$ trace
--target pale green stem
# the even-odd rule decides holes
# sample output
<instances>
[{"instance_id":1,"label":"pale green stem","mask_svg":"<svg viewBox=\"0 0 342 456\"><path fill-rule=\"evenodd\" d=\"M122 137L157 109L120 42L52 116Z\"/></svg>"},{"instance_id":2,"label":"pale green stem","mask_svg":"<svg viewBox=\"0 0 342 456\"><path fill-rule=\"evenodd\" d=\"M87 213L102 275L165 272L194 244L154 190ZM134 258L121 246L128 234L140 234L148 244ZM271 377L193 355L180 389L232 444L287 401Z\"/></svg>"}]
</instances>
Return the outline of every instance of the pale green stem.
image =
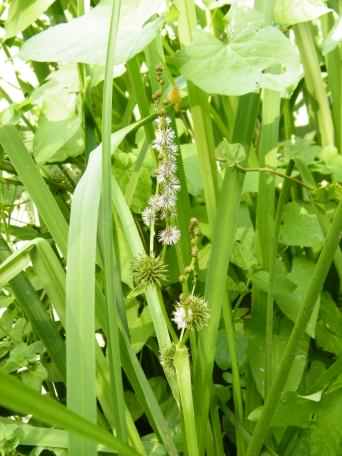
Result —
<instances>
[{"instance_id":1,"label":"pale green stem","mask_svg":"<svg viewBox=\"0 0 342 456\"><path fill-rule=\"evenodd\" d=\"M334 129L331 111L324 81L323 80L319 61L311 29L311 24L305 23L294 25L297 44L301 54L302 61L304 66L305 80L308 90L312 98L316 100L318 105L317 112L316 111L322 146L329 146L334 145Z\"/></svg>"}]
</instances>

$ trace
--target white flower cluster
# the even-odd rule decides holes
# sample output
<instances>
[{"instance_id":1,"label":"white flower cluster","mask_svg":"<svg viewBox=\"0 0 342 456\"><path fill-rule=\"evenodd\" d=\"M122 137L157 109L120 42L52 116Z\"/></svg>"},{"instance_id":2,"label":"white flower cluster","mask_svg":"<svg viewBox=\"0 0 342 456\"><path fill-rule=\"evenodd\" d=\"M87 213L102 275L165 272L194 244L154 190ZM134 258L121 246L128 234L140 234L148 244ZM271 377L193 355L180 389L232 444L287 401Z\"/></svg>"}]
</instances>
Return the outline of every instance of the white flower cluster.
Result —
<instances>
[{"instance_id":1,"label":"white flower cluster","mask_svg":"<svg viewBox=\"0 0 342 456\"><path fill-rule=\"evenodd\" d=\"M160 115L156 120L157 129L153 146L158 155L158 166L155 173L157 182L157 190L156 194L152 196L142 214L143 221L148 227L158 219L167 220L167 225L165 229L158 234L158 240L164 245L173 245L180 239L180 232L178 228L169 224L169 220L175 215L177 197L177 193L180 189L180 183L176 175L176 164L177 146L175 143L175 133L171 127L171 119L164 115Z\"/></svg>"}]
</instances>

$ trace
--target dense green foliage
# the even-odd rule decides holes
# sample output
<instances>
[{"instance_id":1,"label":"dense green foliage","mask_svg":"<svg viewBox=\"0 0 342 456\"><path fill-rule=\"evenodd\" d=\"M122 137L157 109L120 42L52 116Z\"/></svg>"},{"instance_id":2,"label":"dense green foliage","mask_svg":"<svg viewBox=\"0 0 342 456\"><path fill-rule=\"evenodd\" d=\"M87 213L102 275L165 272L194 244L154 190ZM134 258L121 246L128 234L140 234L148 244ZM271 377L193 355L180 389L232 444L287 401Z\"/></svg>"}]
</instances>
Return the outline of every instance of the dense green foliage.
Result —
<instances>
[{"instance_id":1,"label":"dense green foliage","mask_svg":"<svg viewBox=\"0 0 342 456\"><path fill-rule=\"evenodd\" d=\"M91 0L0 0L0 455L52 455L93 456L97 454L219 456L342 456L342 166L342 2L338 0Z\"/></svg>"}]
</instances>

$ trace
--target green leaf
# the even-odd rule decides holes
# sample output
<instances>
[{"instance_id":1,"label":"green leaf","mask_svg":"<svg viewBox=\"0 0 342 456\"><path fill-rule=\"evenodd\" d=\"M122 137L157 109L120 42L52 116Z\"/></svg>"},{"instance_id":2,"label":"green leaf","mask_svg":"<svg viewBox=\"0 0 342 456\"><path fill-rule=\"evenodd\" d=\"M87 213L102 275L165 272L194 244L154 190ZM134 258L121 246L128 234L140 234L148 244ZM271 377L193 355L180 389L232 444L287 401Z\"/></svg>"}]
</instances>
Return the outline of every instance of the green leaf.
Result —
<instances>
[{"instance_id":1,"label":"green leaf","mask_svg":"<svg viewBox=\"0 0 342 456\"><path fill-rule=\"evenodd\" d=\"M181 152L184 169L185 173L188 192L194 196L199 196L203 190L203 186L200 169L199 163L197 157L197 150L195 144L182 144L181 147Z\"/></svg>"},{"instance_id":2,"label":"green leaf","mask_svg":"<svg viewBox=\"0 0 342 456\"><path fill-rule=\"evenodd\" d=\"M24 342L17 344L11 352L9 357L3 367L8 373L14 372L18 369L23 367L27 367L28 365L37 361L37 355L41 355L44 350L43 344L39 341L37 341L30 345L29 345Z\"/></svg>"},{"instance_id":3,"label":"green leaf","mask_svg":"<svg viewBox=\"0 0 342 456\"><path fill-rule=\"evenodd\" d=\"M336 22L334 26L330 31L328 35L324 40L322 44L322 51L324 55L326 55L331 52L341 43L342 39L342 16L340 16Z\"/></svg>"},{"instance_id":4,"label":"green leaf","mask_svg":"<svg viewBox=\"0 0 342 456\"><path fill-rule=\"evenodd\" d=\"M0 287L4 286L26 268L31 266L31 260L29 255L29 251L33 248L32 244L27 246L20 250L15 252L6 259L0 266Z\"/></svg>"},{"instance_id":5,"label":"green leaf","mask_svg":"<svg viewBox=\"0 0 342 456\"><path fill-rule=\"evenodd\" d=\"M40 165L50 161L63 161L69 157L74 157L82 153L84 148L84 142L80 115L78 111L80 86L77 65L66 65L49 75L47 82L35 90L31 97L32 103L40 107L40 116L38 126L35 134L33 147L35 159Z\"/></svg>"},{"instance_id":6,"label":"green leaf","mask_svg":"<svg viewBox=\"0 0 342 456\"><path fill-rule=\"evenodd\" d=\"M342 429L340 424L342 419L342 390L340 389L327 395L323 400L320 407L314 424L312 427L310 434L310 456L337 456L341 454L342 436Z\"/></svg>"},{"instance_id":7,"label":"green leaf","mask_svg":"<svg viewBox=\"0 0 342 456\"><path fill-rule=\"evenodd\" d=\"M282 222L280 229L280 242L289 246L294 246L319 248L324 239L324 237L320 226L315 215L309 213L305 207L295 202L291 202L286 205L284 209Z\"/></svg>"},{"instance_id":8,"label":"green leaf","mask_svg":"<svg viewBox=\"0 0 342 456\"><path fill-rule=\"evenodd\" d=\"M49 121L43 114L39 120L38 126L34 140L34 154L38 164L43 164L51 161L54 162L63 161L70 157L74 157L80 155L84 149L84 142L83 135L81 131L81 120L79 116L73 116L65 120L57 121Z\"/></svg>"},{"instance_id":9,"label":"green leaf","mask_svg":"<svg viewBox=\"0 0 342 456\"><path fill-rule=\"evenodd\" d=\"M287 318L295 322L302 302L305 295L307 285L309 282L316 264L305 257L294 257L291 272L287 274L280 270L275 272L274 286L272 292L274 298L278 306ZM264 271L259 271L251 276L254 284L257 288L267 293L269 289L269 274ZM310 317L306 327L306 332L310 337L314 338L316 333L316 325L318 317L318 313L320 308L320 299L318 299L314 309Z\"/></svg>"},{"instance_id":10,"label":"green leaf","mask_svg":"<svg viewBox=\"0 0 342 456\"><path fill-rule=\"evenodd\" d=\"M337 182L342 182L342 156L340 155L335 147L331 147L327 146L322 149L321 158L324 162L328 169L331 173L334 178Z\"/></svg>"},{"instance_id":11,"label":"green leaf","mask_svg":"<svg viewBox=\"0 0 342 456\"><path fill-rule=\"evenodd\" d=\"M228 142L225 137L217 147L215 151L215 158L221 161L226 161L227 166L234 166L243 162L246 158L246 153L243 146L240 144L232 144Z\"/></svg>"},{"instance_id":12,"label":"green leaf","mask_svg":"<svg viewBox=\"0 0 342 456\"><path fill-rule=\"evenodd\" d=\"M68 448L68 432L58 429L34 426L27 424L6 424L6 427L14 426L17 428L19 436L19 441L20 445L35 447L38 446L55 452L59 456L61 451ZM109 453L113 453L113 451L107 448L102 445L98 445L98 451Z\"/></svg>"},{"instance_id":13,"label":"green leaf","mask_svg":"<svg viewBox=\"0 0 342 456\"><path fill-rule=\"evenodd\" d=\"M21 57L27 60L67 63L83 63L104 65L106 55L112 0L102 0L99 5L83 16L76 18L65 24L56 25L26 41L21 50ZM156 36L160 27L160 20L156 19L145 24L164 4L164 0L157 0L153 2L146 0L127 0L122 4L117 42L115 52L115 65L123 64L146 47Z\"/></svg>"},{"instance_id":14,"label":"green leaf","mask_svg":"<svg viewBox=\"0 0 342 456\"><path fill-rule=\"evenodd\" d=\"M256 245L255 233L253 229L244 227L244 229L240 229L238 230L234 245L231 262L235 264L244 270L249 271L256 266L258 262L256 256Z\"/></svg>"},{"instance_id":15,"label":"green leaf","mask_svg":"<svg viewBox=\"0 0 342 456\"><path fill-rule=\"evenodd\" d=\"M262 396L264 393L265 371L264 372L265 362L265 339L263 333L251 329L248 347L248 357L254 379L258 390ZM283 391L296 391L301 381L307 362L307 353L309 345L309 338L303 334L297 345L295 358L293 364L289 373L287 381ZM282 359L285 348L293 326L291 322L283 316L277 323L277 327L273 336L272 350L273 354L272 362L272 378L275 378Z\"/></svg>"},{"instance_id":16,"label":"green leaf","mask_svg":"<svg viewBox=\"0 0 342 456\"><path fill-rule=\"evenodd\" d=\"M136 304L127 310L127 316L129 329L131 337L131 345L133 350L137 353L141 350L149 338L154 336L153 326L149 310L146 306L142 312L139 312L139 307L138 303L134 303Z\"/></svg>"},{"instance_id":17,"label":"green leaf","mask_svg":"<svg viewBox=\"0 0 342 456\"><path fill-rule=\"evenodd\" d=\"M101 179L101 155L92 153L86 170L78 184L73 196L71 211L67 261L66 288L66 338L67 360L67 403L69 408L90 421L96 423L96 375L95 342L95 269L98 219L100 199L100 192L93 193L93 186ZM85 439L80 439L78 435L70 435L70 448L85 455L91 455L95 453L95 443Z\"/></svg>"},{"instance_id":18,"label":"green leaf","mask_svg":"<svg viewBox=\"0 0 342 456\"><path fill-rule=\"evenodd\" d=\"M130 206L132 211L136 213L141 213L146 206L148 200L152 193L151 168L148 164L143 163L140 170L137 183L136 189ZM135 168L134 165L137 159L137 155L132 152L122 152L118 151L114 156L113 163L113 172L123 191L127 188L126 187Z\"/></svg>"},{"instance_id":19,"label":"green leaf","mask_svg":"<svg viewBox=\"0 0 342 456\"><path fill-rule=\"evenodd\" d=\"M277 28L269 26L261 26L262 18L253 10L241 9L234 7L229 14L231 20L229 33L230 39L227 45L205 31L195 31L193 35L193 42L178 54L182 75L208 93L227 95L241 95L258 90L260 88L267 88L277 91L283 92L289 87L298 83L301 72L298 52L286 36L280 32ZM269 69L277 65L281 65L282 72L276 74Z\"/></svg>"},{"instance_id":20,"label":"green leaf","mask_svg":"<svg viewBox=\"0 0 342 456\"><path fill-rule=\"evenodd\" d=\"M319 347L331 353L338 354L342 354L342 313L330 296L325 293L322 296L322 303L319 314L319 319L317 325L317 333L316 340Z\"/></svg>"},{"instance_id":21,"label":"green leaf","mask_svg":"<svg viewBox=\"0 0 342 456\"><path fill-rule=\"evenodd\" d=\"M9 11L8 18L5 25L6 34L6 38L11 37L24 30L43 14L54 2L56 0L13 0L10 5L10 9Z\"/></svg>"},{"instance_id":22,"label":"green leaf","mask_svg":"<svg viewBox=\"0 0 342 456\"><path fill-rule=\"evenodd\" d=\"M310 140L306 138L304 139L300 138L296 138L295 142L291 141L284 143L284 154L285 158L289 159L290 158L294 160L299 159L303 160L306 164L312 163L320 156L321 150L321 146L315 144Z\"/></svg>"},{"instance_id":23,"label":"green leaf","mask_svg":"<svg viewBox=\"0 0 342 456\"><path fill-rule=\"evenodd\" d=\"M11 126L7 126L0 129L0 142L8 155L20 178L23 184L30 195L37 208L42 219L48 228L51 235L64 255L66 251L67 235L67 223L56 201L49 188L43 179L38 169L31 156L25 147L17 130Z\"/></svg>"},{"instance_id":24,"label":"green leaf","mask_svg":"<svg viewBox=\"0 0 342 456\"><path fill-rule=\"evenodd\" d=\"M283 26L288 26L304 22L313 20L331 11L331 9L326 6L324 1L320 0L302 0L299 2L296 0L276 0L274 8L273 16L275 21Z\"/></svg>"},{"instance_id":25,"label":"green leaf","mask_svg":"<svg viewBox=\"0 0 342 456\"><path fill-rule=\"evenodd\" d=\"M85 438L94 440L116 451L123 456L139 456L136 451L124 444L110 433L97 425L93 424L67 409L62 404L47 397L43 397L14 378L0 370L0 404L19 413L28 414L32 415L43 422L81 435Z\"/></svg>"},{"instance_id":26,"label":"green leaf","mask_svg":"<svg viewBox=\"0 0 342 456\"><path fill-rule=\"evenodd\" d=\"M294 392L286 392L283 396L272 420L272 427L286 427L290 426L301 427L307 427L313 419L315 413L319 408L319 402L322 394L318 394L311 396L301 396ZM257 421L261 414L263 407L259 407L251 412L247 418L252 421Z\"/></svg>"},{"instance_id":27,"label":"green leaf","mask_svg":"<svg viewBox=\"0 0 342 456\"><path fill-rule=\"evenodd\" d=\"M215 361L220 368L220 369L225 370L231 367L231 358L230 354L228 350L228 344L225 330L219 330L218 332L216 352ZM244 365L247 359L247 349L248 341L246 337L241 330L236 332L235 336L236 338L237 354L239 366Z\"/></svg>"},{"instance_id":28,"label":"green leaf","mask_svg":"<svg viewBox=\"0 0 342 456\"><path fill-rule=\"evenodd\" d=\"M17 424L8 424L0 423L0 450L1 454L12 454L12 450L13 452L19 444L21 435L21 433Z\"/></svg>"},{"instance_id":29,"label":"green leaf","mask_svg":"<svg viewBox=\"0 0 342 456\"><path fill-rule=\"evenodd\" d=\"M36 391L39 392L41 391L42 384L48 377L47 371L46 370L42 364L36 363L35 365L28 370L21 373L20 377L24 384Z\"/></svg>"}]
</instances>

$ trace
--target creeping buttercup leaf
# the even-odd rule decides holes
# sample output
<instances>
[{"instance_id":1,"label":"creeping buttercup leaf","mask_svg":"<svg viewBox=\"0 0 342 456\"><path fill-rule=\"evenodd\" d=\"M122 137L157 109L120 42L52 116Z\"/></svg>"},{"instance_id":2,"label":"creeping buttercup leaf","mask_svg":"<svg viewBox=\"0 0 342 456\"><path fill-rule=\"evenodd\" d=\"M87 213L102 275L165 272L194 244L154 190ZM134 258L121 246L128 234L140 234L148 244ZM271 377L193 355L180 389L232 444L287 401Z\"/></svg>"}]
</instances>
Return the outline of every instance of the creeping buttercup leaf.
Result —
<instances>
[{"instance_id":1,"label":"creeping buttercup leaf","mask_svg":"<svg viewBox=\"0 0 342 456\"><path fill-rule=\"evenodd\" d=\"M333 147L327 146L323 148L321 153L321 157L328 169L331 173L334 179L338 182L342 182L342 158L341 153L340 155L335 147Z\"/></svg>"},{"instance_id":2,"label":"creeping buttercup leaf","mask_svg":"<svg viewBox=\"0 0 342 456\"><path fill-rule=\"evenodd\" d=\"M295 322L302 305L305 295L308 282L309 283L315 264L304 257L295 257L292 269L289 274L285 274L278 271L275 272L272 294L276 303L285 316L293 322ZM259 271L251 275L251 279L255 287L267 293L270 288L270 283L269 274L265 271ZM310 337L314 338L316 333L316 327L320 303L320 299L318 299L306 327L306 332Z\"/></svg>"},{"instance_id":3,"label":"creeping buttercup leaf","mask_svg":"<svg viewBox=\"0 0 342 456\"><path fill-rule=\"evenodd\" d=\"M6 34L6 38L9 38L24 30L34 22L38 18L53 4L55 0L13 0L10 5L9 13L8 18L5 25Z\"/></svg>"},{"instance_id":4,"label":"creeping buttercup leaf","mask_svg":"<svg viewBox=\"0 0 342 456\"><path fill-rule=\"evenodd\" d=\"M11 373L16 371L17 369L29 366L31 364L33 364L37 361L44 350L44 346L39 340L29 345L23 342L19 343L11 352L9 357L3 367L6 372Z\"/></svg>"},{"instance_id":5,"label":"creeping buttercup leaf","mask_svg":"<svg viewBox=\"0 0 342 456\"><path fill-rule=\"evenodd\" d=\"M319 247L324 239L323 233L315 215L309 213L306 207L295 202L291 202L286 205L284 209L282 223L280 229L280 242L289 246L310 247L316 248Z\"/></svg>"},{"instance_id":6,"label":"creeping buttercup leaf","mask_svg":"<svg viewBox=\"0 0 342 456\"><path fill-rule=\"evenodd\" d=\"M320 394L309 396L302 396L294 392L288 392L283 395L272 419L271 427L285 427L289 426L302 427L306 427L313 421L315 412L319 409ZM258 421L264 408L262 407L258 407L249 414L248 419L252 421Z\"/></svg>"},{"instance_id":7,"label":"creeping buttercup leaf","mask_svg":"<svg viewBox=\"0 0 342 456\"><path fill-rule=\"evenodd\" d=\"M291 140L284 143L280 149L280 154L284 156L284 159L290 159L295 160L299 158L301 160L307 164L311 164L319 157L321 150L321 146L313 143L310 139L296 138L295 141Z\"/></svg>"},{"instance_id":8,"label":"creeping buttercup leaf","mask_svg":"<svg viewBox=\"0 0 342 456\"><path fill-rule=\"evenodd\" d=\"M104 65L105 61L112 4L112 0L102 0L98 5L85 15L74 19L67 23L54 26L26 41L21 50L21 57L27 60L67 63L83 63ZM125 0L122 4L118 33L115 50L115 65L123 64L142 50L154 39L160 29L160 19L155 19L145 23L164 6L164 0L157 0L152 2L148 0Z\"/></svg>"},{"instance_id":9,"label":"creeping buttercup leaf","mask_svg":"<svg viewBox=\"0 0 342 456\"><path fill-rule=\"evenodd\" d=\"M20 377L24 384L37 391L40 392L41 390L42 383L47 379L48 375L46 370L44 366L38 363L37 363L31 367L27 370L21 373Z\"/></svg>"},{"instance_id":10,"label":"creeping buttercup leaf","mask_svg":"<svg viewBox=\"0 0 342 456\"><path fill-rule=\"evenodd\" d=\"M341 454L342 438L342 428L340 424L342 419L342 388L326 395L321 402L315 421L311 427L309 436L310 448L310 456L337 456Z\"/></svg>"},{"instance_id":11,"label":"creeping buttercup leaf","mask_svg":"<svg viewBox=\"0 0 342 456\"><path fill-rule=\"evenodd\" d=\"M221 142L217 147L215 151L215 156L217 160L221 161L225 161L228 167L234 166L240 164L245 160L246 156L245 150L242 145L237 143L233 144L230 143L224 138Z\"/></svg>"},{"instance_id":12,"label":"creeping buttercup leaf","mask_svg":"<svg viewBox=\"0 0 342 456\"><path fill-rule=\"evenodd\" d=\"M275 21L279 24L283 26L288 26L312 20L317 18L331 11L331 9L327 7L324 1L320 0L276 0L274 7L273 17Z\"/></svg>"},{"instance_id":13,"label":"creeping buttercup leaf","mask_svg":"<svg viewBox=\"0 0 342 456\"><path fill-rule=\"evenodd\" d=\"M291 86L296 85L301 74L298 51L284 34L275 27L262 25L262 17L253 10L243 9L233 7L230 14L231 20L228 33L230 39L227 45L205 31L196 31L193 36L193 42L178 54L178 59L182 73L185 77L203 90L209 93L227 95L241 95L256 91L260 88L267 88L284 93ZM275 67L279 69L277 73L269 69ZM240 25L245 20L244 28ZM234 19L239 15L239 21Z\"/></svg>"},{"instance_id":14,"label":"creeping buttercup leaf","mask_svg":"<svg viewBox=\"0 0 342 456\"><path fill-rule=\"evenodd\" d=\"M316 189L313 193L313 197L316 202L322 204L326 204L328 208L333 201L333 204L342 200L342 185L338 183L334 182L320 187Z\"/></svg>"},{"instance_id":15,"label":"creeping buttercup leaf","mask_svg":"<svg viewBox=\"0 0 342 456\"><path fill-rule=\"evenodd\" d=\"M231 358L230 354L228 350L228 344L225 330L219 330L217 340L215 360L220 369L226 369L231 368ZM246 336L242 333L241 329L237 328L236 335L236 343L238 363L240 367L243 366L247 359L247 349L248 341Z\"/></svg>"},{"instance_id":16,"label":"creeping buttercup leaf","mask_svg":"<svg viewBox=\"0 0 342 456\"><path fill-rule=\"evenodd\" d=\"M258 391L263 396L264 392L265 372L265 339L264 334L251 327L249 336L248 353L248 358L252 373L255 380ZM307 361L307 354L309 346L309 338L304 334L298 341L296 348L296 352L292 366L288 375L284 391L296 391L301 382ZM284 351L291 333L293 325L287 318L281 318L277 323L273 337L272 348L273 357L272 358L272 377L275 378L283 357Z\"/></svg>"},{"instance_id":17,"label":"creeping buttercup leaf","mask_svg":"<svg viewBox=\"0 0 342 456\"><path fill-rule=\"evenodd\" d=\"M322 303L319 314L319 319L317 325L317 334L316 339L317 345L326 351L339 355L342 353L342 313L330 296L326 292L322 296Z\"/></svg>"}]
</instances>

